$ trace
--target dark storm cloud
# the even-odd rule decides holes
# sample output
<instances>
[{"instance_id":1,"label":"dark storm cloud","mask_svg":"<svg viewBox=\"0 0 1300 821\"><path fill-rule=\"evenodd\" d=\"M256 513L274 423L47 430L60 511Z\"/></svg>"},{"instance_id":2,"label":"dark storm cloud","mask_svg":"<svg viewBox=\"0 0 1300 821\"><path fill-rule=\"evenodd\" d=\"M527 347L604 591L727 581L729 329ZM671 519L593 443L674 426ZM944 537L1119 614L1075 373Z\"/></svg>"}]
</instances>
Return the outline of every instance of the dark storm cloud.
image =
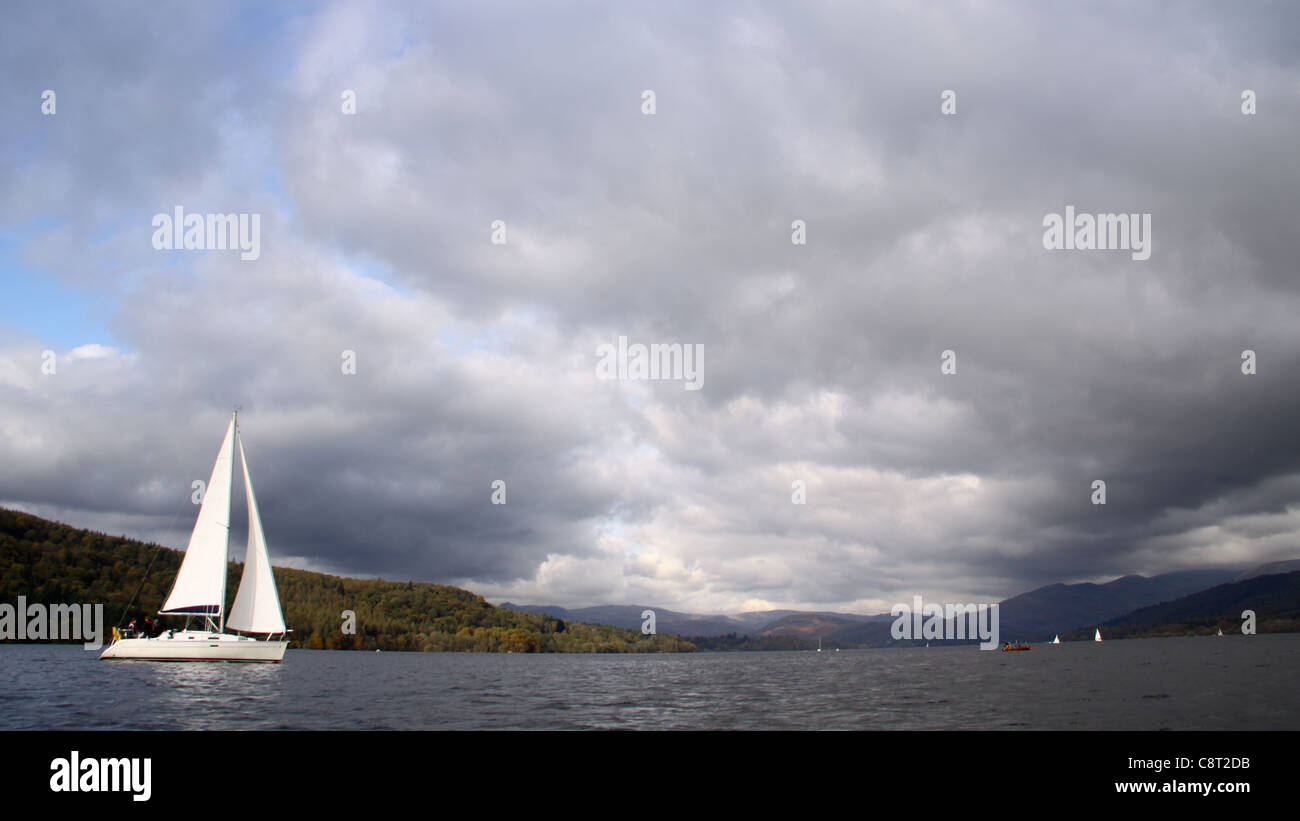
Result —
<instances>
[{"instance_id":1,"label":"dark storm cloud","mask_svg":"<svg viewBox=\"0 0 1300 821\"><path fill-rule=\"evenodd\" d=\"M22 227L23 255L42 270L114 298L114 355L73 361L52 380L38 373L41 341L10 333L0 360L0 401L6 421L0 499L152 532L163 529L209 462L230 404L245 405L245 429L272 551L339 572L462 582L488 594L572 604L636 601L705 610L781 604L869 609L911 593L1004 596L1038 583L1293 557L1297 366L1293 137L1300 122L1291 6L897 7L684 6L640 11L598 6L560 10L384 7L384 14L342 4L278 18L194 7L55 21L40 7L23 7L6 63L4 166L17 182L0 201L7 223ZM195 209L264 213L263 258L163 255L147 247L149 215L179 202ZM705 345L704 389L595 380L596 345L628 339ZM1151 213L1154 254L1143 263L1120 251L1044 251L1042 218L1070 204L1082 211ZM36 116L40 88L60 86L57 125ZM19 42L56 37L63 60ZM1258 351L1259 374L1241 374L1242 349ZM492 480L508 482L508 504L489 504ZM939 114L942 90L956 90L958 114ZM1259 114L1240 114L1244 88L1258 93ZM791 505L791 481L807 482L808 505ZM957 375L939 374L943 350L957 351ZM1089 503L1093 480L1107 481L1107 505ZM808 245L790 244L794 219L807 222ZM357 115L339 112L343 89L357 92ZM495 219L508 223L507 245L488 241ZM657 93L655 116L641 114L642 90ZM340 373L345 350L357 352L357 375Z\"/></svg>"}]
</instances>

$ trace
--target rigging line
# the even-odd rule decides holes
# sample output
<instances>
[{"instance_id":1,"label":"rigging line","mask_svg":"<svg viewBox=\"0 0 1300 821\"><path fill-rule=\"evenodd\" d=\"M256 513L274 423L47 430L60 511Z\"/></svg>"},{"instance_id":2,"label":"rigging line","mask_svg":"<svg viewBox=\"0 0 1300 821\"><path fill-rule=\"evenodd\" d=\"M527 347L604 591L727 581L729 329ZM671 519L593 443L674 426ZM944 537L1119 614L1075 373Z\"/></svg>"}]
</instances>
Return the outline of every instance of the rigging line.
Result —
<instances>
[{"instance_id":1,"label":"rigging line","mask_svg":"<svg viewBox=\"0 0 1300 821\"><path fill-rule=\"evenodd\" d=\"M147 579L153 565L164 546L165 545L159 544L144 573L134 593L124 608L118 623L118 628L122 628L122 623ZM183 502L182 505L176 512L171 523L164 533L170 533L173 529L180 512L185 508Z\"/></svg>"}]
</instances>

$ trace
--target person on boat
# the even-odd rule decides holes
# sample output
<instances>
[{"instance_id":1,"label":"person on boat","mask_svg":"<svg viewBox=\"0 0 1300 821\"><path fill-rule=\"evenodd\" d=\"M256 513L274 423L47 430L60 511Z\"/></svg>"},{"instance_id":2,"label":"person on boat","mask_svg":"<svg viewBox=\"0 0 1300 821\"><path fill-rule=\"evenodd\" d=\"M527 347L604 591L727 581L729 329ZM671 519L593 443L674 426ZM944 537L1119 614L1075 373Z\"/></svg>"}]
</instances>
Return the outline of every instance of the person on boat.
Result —
<instances>
[{"instance_id":1,"label":"person on boat","mask_svg":"<svg viewBox=\"0 0 1300 821\"><path fill-rule=\"evenodd\" d=\"M147 638L153 637L154 633L155 625L151 618L145 616L143 624L143 635Z\"/></svg>"},{"instance_id":2,"label":"person on boat","mask_svg":"<svg viewBox=\"0 0 1300 821\"><path fill-rule=\"evenodd\" d=\"M132 619L129 623L127 627L128 635L133 637L137 629L137 623L135 619Z\"/></svg>"}]
</instances>

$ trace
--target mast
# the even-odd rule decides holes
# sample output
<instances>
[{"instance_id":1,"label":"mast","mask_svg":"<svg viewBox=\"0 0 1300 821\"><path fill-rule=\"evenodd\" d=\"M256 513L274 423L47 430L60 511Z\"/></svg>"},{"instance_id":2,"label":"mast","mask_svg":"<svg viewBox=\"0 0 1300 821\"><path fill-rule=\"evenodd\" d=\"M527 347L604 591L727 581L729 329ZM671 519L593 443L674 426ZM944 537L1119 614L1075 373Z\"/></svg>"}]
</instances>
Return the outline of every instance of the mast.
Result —
<instances>
[{"instance_id":1,"label":"mast","mask_svg":"<svg viewBox=\"0 0 1300 821\"><path fill-rule=\"evenodd\" d=\"M222 599L219 615L218 633L223 633L226 616L227 577L229 558L229 544L227 540L227 552L221 568L221 583L220 587ZM237 416L239 407L235 406L232 413L232 426L236 442L238 441L238 431ZM232 466L229 492L233 497L233 487L234 475L233 468L234 446L232 442Z\"/></svg>"}]
</instances>

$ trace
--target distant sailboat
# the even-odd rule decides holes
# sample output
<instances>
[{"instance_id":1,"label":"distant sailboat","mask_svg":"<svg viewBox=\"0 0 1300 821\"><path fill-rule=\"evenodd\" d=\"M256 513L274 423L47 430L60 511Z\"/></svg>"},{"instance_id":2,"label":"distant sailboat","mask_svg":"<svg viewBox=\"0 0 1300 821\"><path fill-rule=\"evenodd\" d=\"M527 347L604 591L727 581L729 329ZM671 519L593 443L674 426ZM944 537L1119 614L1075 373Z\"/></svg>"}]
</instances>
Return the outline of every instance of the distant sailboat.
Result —
<instances>
[{"instance_id":1,"label":"distant sailboat","mask_svg":"<svg viewBox=\"0 0 1300 821\"><path fill-rule=\"evenodd\" d=\"M820 636L819 635L817 652L822 652L822 641Z\"/></svg>"},{"instance_id":2,"label":"distant sailboat","mask_svg":"<svg viewBox=\"0 0 1300 821\"><path fill-rule=\"evenodd\" d=\"M1059 634L1058 633L1050 643L1051 644L1058 645L1061 643L1059 638Z\"/></svg>"},{"instance_id":3,"label":"distant sailboat","mask_svg":"<svg viewBox=\"0 0 1300 821\"><path fill-rule=\"evenodd\" d=\"M1223 636L1223 634L1221 628L1218 628L1217 633L1218 638Z\"/></svg>"},{"instance_id":4,"label":"distant sailboat","mask_svg":"<svg viewBox=\"0 0 1300 821\"><path fill-rule=\"evenodd\" d=\"M1102 642L1103 640L1101 635L1099 629L1095 629L1095 633L1094 640L1096 642Z\"/></svg>"},{"instance_id":5,"label":"distant sailboat","mask_svg":"<svg viewBox=\"0 0 1300 821\"><path fill-rule=\"evenodd\" d=\"M166 631L156 637L117 637L102 653L100 659L131 659L181 661L210 661L282 662L288 641L271 639L273 635L287 635L265 538L235 414L231 421L221 445L180 570L159 615L187 616L185 629ZM243 575L228 617L225 611L230 511L236 445L243 473L249 519L247 547ZM224 632L227 627L243 632L265 635L264 639ZM207 629L189 630L190 620L201 618L200 626Z\"/></svg>"}]
</instances>

